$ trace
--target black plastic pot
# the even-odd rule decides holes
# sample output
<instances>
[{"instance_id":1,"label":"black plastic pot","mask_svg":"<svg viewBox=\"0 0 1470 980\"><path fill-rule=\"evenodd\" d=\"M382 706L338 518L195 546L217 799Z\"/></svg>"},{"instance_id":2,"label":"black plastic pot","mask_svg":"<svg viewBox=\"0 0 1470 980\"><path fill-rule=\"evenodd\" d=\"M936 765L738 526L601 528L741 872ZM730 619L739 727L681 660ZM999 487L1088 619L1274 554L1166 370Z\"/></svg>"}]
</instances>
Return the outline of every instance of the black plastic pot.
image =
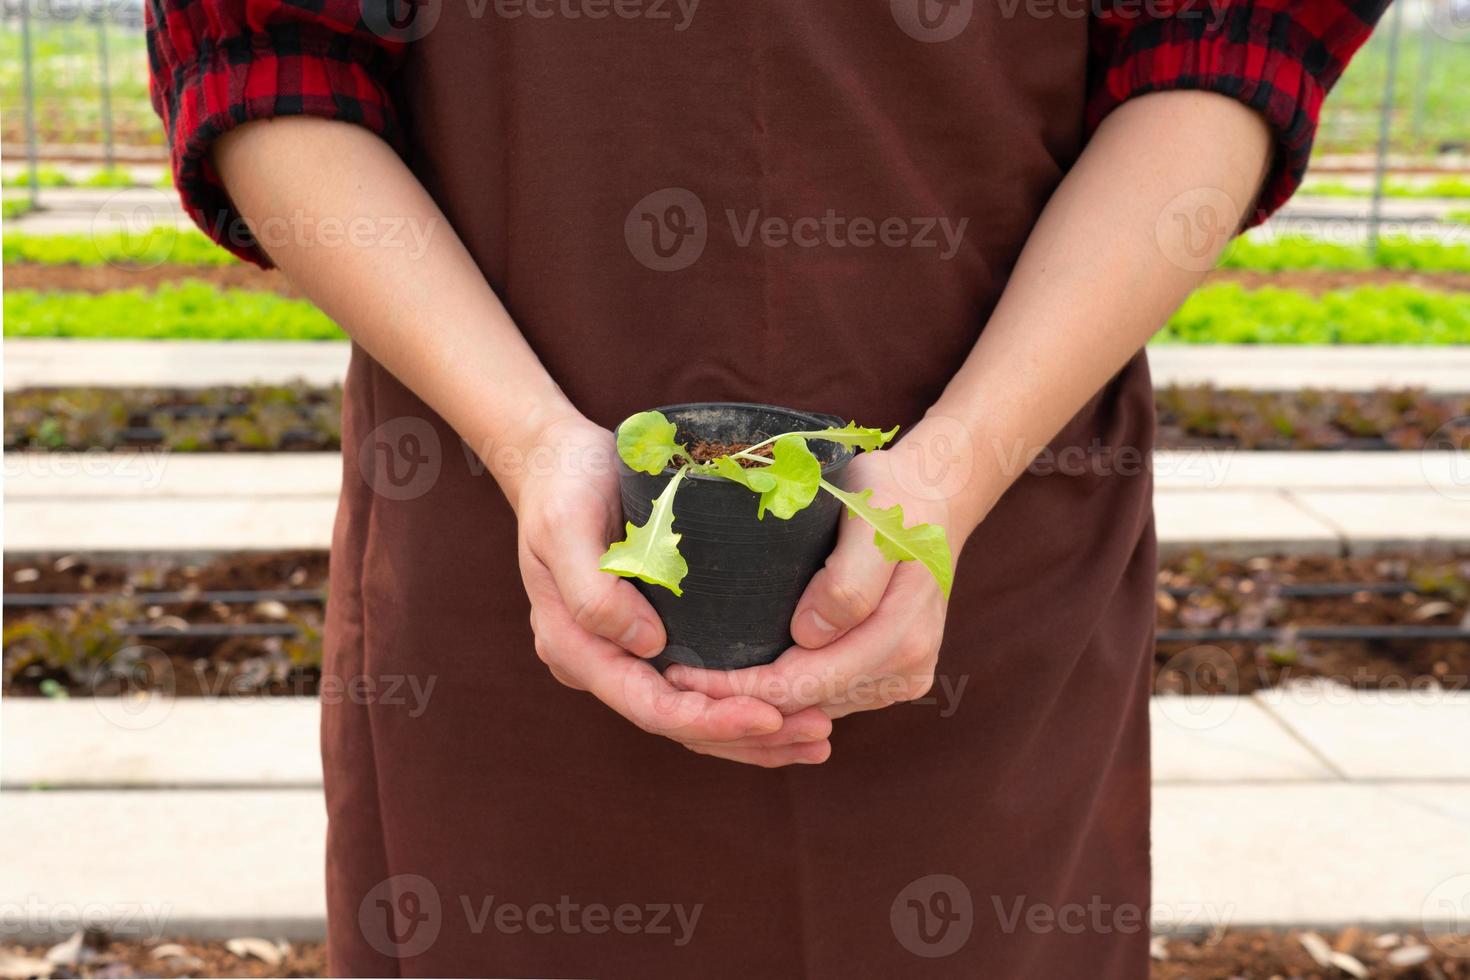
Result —
<instances>
[{"instance_id":1,"label":"black plastic pot","mask_svg":"<svg viewBox=\"0 0 1470 980\"><path fill-rule=\"evenodd\" d=\"M716 669L736 669L770 662L792 645L789 623L806 585L832 551L843 506L830 495L820 491L812 503L787 521L770 514L757 519L757 495L739 484L709 476L687 474L674 497L674 531L682 535L679 548L689 567L679 596L664 588L632 580L661 617L668 635L666 660ZM668 406L657 409L678 426L680 441L687 445L701 438L728 443L754 443L780 433L845 425L840 418L764 405L737 403L697 403ZM641 525L648 519L653 502L676 472L672 467L657 476L631 470L619 461L621 499L625 519ZM815 440L808 445L822 463L824 479L834 483L852 457L852 448Z\"/></svg>"}]
</instances>

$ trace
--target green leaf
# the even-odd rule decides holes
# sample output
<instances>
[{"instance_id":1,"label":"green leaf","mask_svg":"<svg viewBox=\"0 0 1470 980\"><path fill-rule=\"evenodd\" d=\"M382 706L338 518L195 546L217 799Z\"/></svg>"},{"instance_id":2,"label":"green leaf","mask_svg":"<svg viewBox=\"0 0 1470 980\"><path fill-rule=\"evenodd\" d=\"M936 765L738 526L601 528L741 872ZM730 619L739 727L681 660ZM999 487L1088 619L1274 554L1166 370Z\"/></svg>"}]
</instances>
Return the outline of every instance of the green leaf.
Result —
<instances>
[{"instance_id":1,"label":"green leaf","mask_svg":"<svg viewBox=\"0 0 1470 980\"><path fill-rule=\"evenodd\" d=\"M772 460L759 468L743 468L735 458L721 457L713 461L714 470L719 476L741 484L758 493L758 518L762 520L767 509L782 520L789 519L811 503L817 493L821 478L821 464L799 435L789 434L779 438L772 448Z\"/></svg>"},{"instance_id":2,"label":"green leaf","mask_svg":"<svg viewBox=\"0 0 1470 980\"><path fill-rule=\"evenodd\" d=\"M677 427L661 413L654 410L631 415L618 427L617 446L619 457L633 470L655 475L661 473L668 465L676 453L688 454L676 441Z\"/></svg>"},{"instance_id":3,"label":"green leaf","mask_svg":"<svg viewBox=\"0 0 1470 980\"><path fill-rule=\"evenodd\" d=\"M775 478L775 486L762 492L758 506L758 518L762 520L767 509L780 519L787 520L810 504L815 497L821 481L821 465L802 437L795 435L784 435L773 446L773 462L760 472Z\"/></svg>"},{"instance_id":4,"label":"green leaf","mask_svg":"<svg viewBox=\"0 0 1470 980\"><path fill-rule=\"evenodd\" d=\"M646 523L640 527L628 521L625 526L626 540L612 543L598 565L601 570L625 577L637 578L645 582L667 588L676 595L683 595L679 584L688 572L687 563L677 548L682 535L673 531L673 500L679 484L686 474L686 468L681 468L653 503L653 508Z\"/></svg>"},{"instance_id":5,"label":"green leaf","mask_svg":"<svg viewBox=\"0 0 1470 980\"><path fill-rule=\"evenodd\" d=\"M723 456L713 459L710 464L716 474L723 478L743 485L758 494L773 490L777 484L777 479L764 468L748 468L741 466L738 461L729 456Z\"/></svg>"},{"instance_id":6,"label":"green leaf","mask_svg":"<svg viewBox=\"0 0 1470 980\"><path fill-rule=\"evenodd\" d=\"M951 553L943 527L925 523L909 528L904 527L901 505L879 509L868 502L873 492L870 488L854 494L842 490L823 480L820 486L847 505L849 516L859 517L875 529L874 541L886 559L895 561L918 560L931 572L945 596L949 596L953 578Z\"/></svg>"},{"instance_id":7,"label":"green leaf","mask_svg":"<svg viewBox=\"0 0 1470 980\"><path fill-rule=\"evenodd\" d=\"M897 426L885 432L878 428L858 427L855 422L849 422L847 426L840 428L832 428L802 433L805 437L854 446L866 451L872 451L880 448L891 440L899 430Z\"/></svg>"}]
</instances>

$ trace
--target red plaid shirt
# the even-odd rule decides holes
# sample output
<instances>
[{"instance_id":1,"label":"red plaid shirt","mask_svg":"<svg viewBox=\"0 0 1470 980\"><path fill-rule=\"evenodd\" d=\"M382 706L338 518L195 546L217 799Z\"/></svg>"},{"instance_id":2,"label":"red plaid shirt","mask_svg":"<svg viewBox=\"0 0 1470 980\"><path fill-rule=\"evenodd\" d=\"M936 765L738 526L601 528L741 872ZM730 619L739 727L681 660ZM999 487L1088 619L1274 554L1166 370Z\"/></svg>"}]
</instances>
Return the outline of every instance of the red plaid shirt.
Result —
<instances>
[{"instance_id":1,"label":"red plaid shirt","mask_svg":"<svg viewBox=\"0 0 1470 980\"><path fill-rule=\"evenodd\" d=\"M147 0L151 96L168 132L175 183L190 214L210 236L248 261L269 264L263 253L237 230L236 214L208 159L210 143L231 127L256 118L306 114L360 123L398 147L401 134L387 83L403 53L403 44L386 40L362 23L363 0ZM1287 200L1305 173L1322 101L1390 0L1102 0L1106 5L1092 18L1088 122L1094 128L1112 109L1134 95L1173 89L1206 89L1236 98L1261 112L1276 134L1276 158L1255 219L1259 221Z\"/></svg>"}]
</instances>

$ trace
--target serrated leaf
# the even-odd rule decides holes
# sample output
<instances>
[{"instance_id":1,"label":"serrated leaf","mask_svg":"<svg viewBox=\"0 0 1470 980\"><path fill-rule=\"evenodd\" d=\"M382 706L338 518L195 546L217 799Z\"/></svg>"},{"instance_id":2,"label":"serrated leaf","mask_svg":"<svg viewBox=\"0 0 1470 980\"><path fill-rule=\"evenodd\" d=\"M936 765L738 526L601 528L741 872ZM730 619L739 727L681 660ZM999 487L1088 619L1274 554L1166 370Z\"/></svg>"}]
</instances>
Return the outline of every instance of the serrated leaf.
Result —
<instances>
[{"instance_id":1,"label":"serrated leaf","mask_svg":"<svg viewBox=\"0 0 1470 980\"><path fill-rule=\"evenodd\" d=\"M677 548L682 535L673 531L673 502L678 486L684 477L687 469L681 468L655 500L648 519L642 527L626 521L625 540L613 543L602 557L599 566L601 570L625 577L637 578L647 583L667 588L676 595L683 595L679 584L688 572L687 563Z\"/></svg>"},{"instance_id":2,"label":"serrated leaf","mask_svg":"<svg viewBox=\"0 0 1470 980\"><path fill-rule=\"evenodd\" d=\"M688 454L676 441L677 427L658 411L648 411L632 415L619 426L616 440L619 456L632 470L657 475L665 469L677 453Z\"/></svg>"},{"instance_id":3,"label":"serrated leaf","mask_svg":"<svg viewBox=\"0 0 1470 980\"><path fill-rule=\"evenodd\" d=\"M886 432L877 428L860 427L851 421L843 428L831 428L801 433L807 437L847 445L851 445L866 451L872 451L880 448L893 439L900 427L896 426Z\"/></svg>"},{"instance_id":4,"label":"serrated leaf","mask_svg":"<svg viewBox=\"0 0 1470 980\"><path fill-rule=\"evenodd\" d=\"M901 506L896 504L887 508L877 508L868 501L874 491L866 489L858 493L848 493L822 480L821 487L846 504L849 516L860 518L875 529L874 541L885 559L895 561L918 560L931 572L945 596L949 596L953 578L951 552L944 529L938 525L924 523L905 528Z\"/></svg>"}]
</instances>

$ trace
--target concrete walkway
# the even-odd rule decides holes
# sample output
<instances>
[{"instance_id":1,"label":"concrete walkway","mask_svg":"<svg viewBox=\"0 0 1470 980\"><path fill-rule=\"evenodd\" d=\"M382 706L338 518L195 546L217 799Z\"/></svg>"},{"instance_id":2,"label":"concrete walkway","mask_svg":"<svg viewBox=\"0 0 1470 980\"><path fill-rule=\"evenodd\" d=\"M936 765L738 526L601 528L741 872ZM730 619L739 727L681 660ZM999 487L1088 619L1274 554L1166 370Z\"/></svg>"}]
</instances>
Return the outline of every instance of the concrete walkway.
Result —
<instances>
[{"instance_id":1,"label":"concrete walkway","mask_svg":"<svg viewBox=\"0 0 1470 980\"><path fill-rule=\"evenodd\" d=\"M1455 926L1435 899L1470 868L1470 693L1354 691L1306 684L1253 697L1159 697L1153 700L1155 927L1191 931L1210 926ZM223 937L254 932L303 938L321 935L324 818L317 755L315 699L227 699L134 702L7 700L3 714L4 791L0 793L0 834L29 844L7 854L0 908L35 908L34 923L43 932L56 909L99 908L130 916L128 927Z\"/></svg>"},{"instance_id":2,"label":"concrete walkway","mask_svg":"<svg viewBox=\"0 0 1470 980\"><path fill-rule=\"evenodd\" d=\"M203 554L230 551L328 547L342 465L338 454L186 454L96 453L9 453L5 457L6 553L109 552L134 553L181 552ZM1432 541L1470 545L1470 465L1462 453L1266 453L1200 451L1156 453L1154 462L1158 535L1166 551L1203 546L1221 554L1304 553L1369 553ZM469 467L462 447L439 447L433 458L435 466Z\"/></svg>"},{"instance_id":3,"label":"concrete walkway","mask_svg":"<svg viewBox=\"0 0 1470 980\"><path fill-rule=\"evenodd\" d=\"M275 384L300 380L323 387L343 380L350 354L345 342L32 340L5 340L4 389L8 391L29 387L102 386L113 387L136 386L192 387L254 383ZM1470 390L1470 346L1409 347L1375 346L1158 345L1149 349L1155 386L1205 384L1273 391L1295 391L1306 385L1320 389L1369 390L1381 387L1422 387L1436 392L1455 393Z\"/></svg>"}]
</instances>

